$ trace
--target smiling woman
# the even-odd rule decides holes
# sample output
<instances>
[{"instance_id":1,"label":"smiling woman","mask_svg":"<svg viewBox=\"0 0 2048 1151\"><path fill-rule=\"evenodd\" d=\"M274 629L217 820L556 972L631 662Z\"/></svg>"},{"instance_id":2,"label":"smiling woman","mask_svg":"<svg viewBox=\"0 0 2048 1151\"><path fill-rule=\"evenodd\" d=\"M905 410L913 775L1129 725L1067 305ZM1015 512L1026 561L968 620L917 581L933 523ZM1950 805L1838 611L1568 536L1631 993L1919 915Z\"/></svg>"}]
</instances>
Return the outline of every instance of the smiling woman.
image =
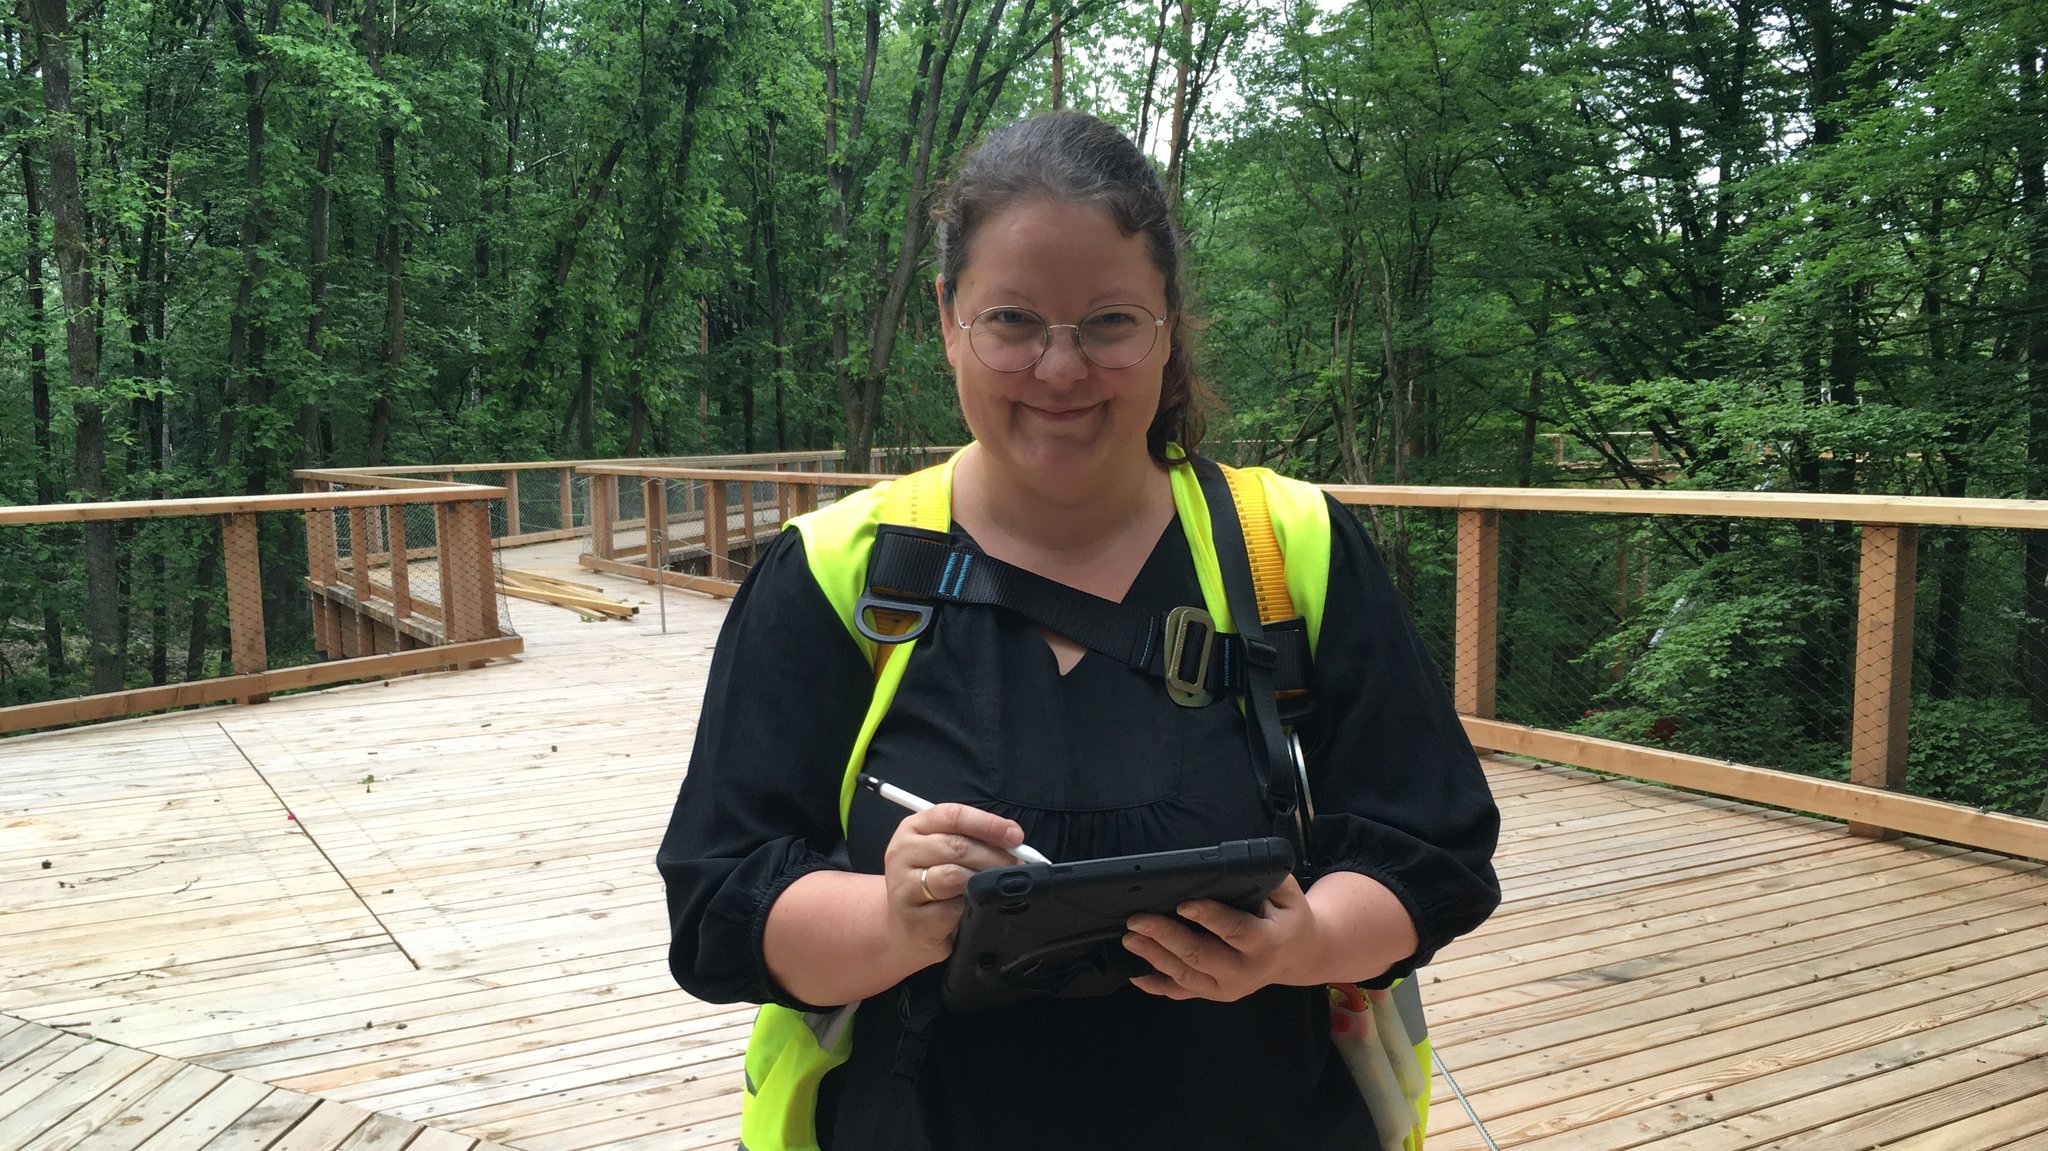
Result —
<instances>
[{"instance_id":1,"label":"smiling woman","mask_svg":"<svg viewBox=\"0 0 2048 1151\"><path fill-rule=\"evenodd\" d=\"M1490 861L1499 820L1475 759L1408 618L1361 530L1314 489L1258 470L1227 475L1192 455L1203 427L1182 321L1178 240L1157 174L1124 136L1089 116L1056 112L998 130L968 158L939 207L941 332L973 443L944 465L799 519L762 558L734 603L717 651L690 767L660 857L673 927L671 969L700 998L766 1003L748 1050L743 1144L750 1148L1342 1148L1410 1137L1415 1118L1373 1114L1333 1046L1327 984L1404 977L1499 901ZM1205 899L1127 921L1108 995L1028 998L975 1011L949 1010L939 990L970 880L1027 841L1059 862L1215 845L1291 833L1301 865L1252 913ZM1147 638L1198 616L1221 651L1249 651L1214 589L1251 583L1224 573L1239 487L1259 491L1316 661L1300 672L1319 706L1296 713L1315 810L1310 835L1274 797L1265 725L1245 717L1272 708L1238 679L1104 640L1075 616L1131 622ZM901 590L876 573L900 546L940 549L950 584L913 604L927 624L911 636L856 627L857 605ZM963 594L969 569L1040 589L1057 611ZM860 771L937 802L910 815L847 785Z\"/></svg>"}]
</instances>

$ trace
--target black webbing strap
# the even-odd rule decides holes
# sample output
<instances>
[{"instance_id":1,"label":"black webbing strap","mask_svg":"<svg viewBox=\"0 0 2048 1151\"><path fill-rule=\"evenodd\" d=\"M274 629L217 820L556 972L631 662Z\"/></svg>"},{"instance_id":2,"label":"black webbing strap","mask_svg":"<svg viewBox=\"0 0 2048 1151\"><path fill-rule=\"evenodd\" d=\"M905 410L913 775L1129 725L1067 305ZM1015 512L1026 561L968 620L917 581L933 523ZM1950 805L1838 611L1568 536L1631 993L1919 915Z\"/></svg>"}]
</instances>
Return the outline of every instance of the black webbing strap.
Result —
<instances>
[{"instance_id":1,"label":"black webbing strap","mask_svg":"<svg viewBox=\"0 0 2048 1151\"><path fill-rule=\"evenodd\" d=\"M871 554L867 588L858 606L856 623L869 638L885 643L913 639L928 621L932 604L957 603L996 606L1140 671L1173 683L1200 685L1215 696L1246 692L1250 662L1242 637L1217 631L1204 612L1154 613L1092 595L999 560L943 533L887 524L879 529ZM1306 633L1297 629L1272 636L1276 684L1306 687L1310 679ZM909 624L880 629L868 619L871 608L912 618Z\"/></svg>"},{"instance_id":2,"label":"black webbing strap","mask_svg":"<svg viewBox=\"0 0 2048 1151\"><path fill-rule=\"evenodd\" d=\"M1223 579L1225 599L1245 648L1247 737L1254 769L1265 793L1268 810L1275 823L1293 843L1299 868L1306 868L1312 858L1309 827L1296 791L1294 772L1275 698L1275 674L1279 657L1260 620L1256 591L1243 533L1227 481L1216 465L1205 457L1190 456L1211 517L1211 533Z\"/></svg>"}]
</instances>

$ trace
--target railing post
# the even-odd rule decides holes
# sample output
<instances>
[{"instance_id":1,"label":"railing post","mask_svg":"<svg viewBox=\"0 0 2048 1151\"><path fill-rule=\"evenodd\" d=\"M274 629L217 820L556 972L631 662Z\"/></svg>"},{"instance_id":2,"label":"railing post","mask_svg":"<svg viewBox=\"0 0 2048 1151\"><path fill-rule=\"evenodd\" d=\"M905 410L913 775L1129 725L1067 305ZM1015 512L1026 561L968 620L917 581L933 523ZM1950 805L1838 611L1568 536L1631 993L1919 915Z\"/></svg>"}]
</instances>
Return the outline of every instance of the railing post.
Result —
<instances>
[{"instance_id":1,"label":"railing post","mask_svg":"<svg viewBox=\"0 0 2048 1151\"><path fill-rule=\"evenodd\" d=\"M1461 509L1458 513L1458 539L1456 569L1456 597L1454 701L1457 712L1477 718L1494 718L1496 701L1498 565L1498 511L1493 509Z\"/></svg>"},{"instance_id":2,"label":"railing post","mask_svg":"<svg viewBox=\"0 0 2048 1151\"><path fill-rule=\"evenodd\" d=\"M725 510L727 505L727 480L712 480L708 485L702 515L705 543L708 553L707 574L716 579L727 580L731 579L728 559L729 537Z\"/></svg>"},{"instance_id":3,"label":"railing post","mask_svg":"<svg viewBox=\"0 0 2048 1151\"><path fill-rule=\"evenodd\" d=\"M793 486L791 498L790 519L816 510L818 486L808 483L800 483Z\"/></svg>"},{"instance_id":4,"label":"railing post","mask_svg":"<svg viewBox=\"0 0 2048 1151\"><path fill-rule=\"evenodd\" d=\"M751 553L757 530L754 501L754 481L750 480L739 480L741 513L740 517L742 546Z\"/></svg>"},{"instance_id":5,"label":"railing post","mask_svg":"<svg viewBox=\"0 0 2048 1151\"><path fill-rule=\"evenodd\" d=\"M339 648L332 603L325 591L335 578L336 546L332 509L310 508L304 511L308 557L309 596L315 636L315 650L320 656L331 658ZM308 494L318 493L327 485L309 480L304 487Z\"/></svg>"},{"instance_id":6,"label":"railing post","mask_svg":"<svg viewBox=\"0 0 2048 1151\"><path fill-rule=\"evenodd\" d=\"M557 526L562 529L570 529L574 527L574 472L572 467L564 467L560 469L559 492L560 515Z\"/></svg>"},{"instance_id":7,"label":"railing post","mask_svg":"<svg viewBox=\"0 0 2048 1151\"><path fill-rule=\"evenodd\" d=\"M1902 790L1906 784L1914 614L1914 594L1917 572L1917 527L1889 524L1863 524L1858 589L1858 615L1851 736L1851 782L1884 790ZM1849 822L1851 833L1877 838L1890 838L1897 832L1873 825Z\"/></svg>"},{"instance_id":8,"label":"railing post","mask_svg":"<svg viewBox=\"0 0 2048 1151\"><path fill-rule=\"evenodd\" d=\"M586 496L586 513L590 526L590 540L591 554L597 558L614 559L613 526L617 507L616 476L593 474L588 477Z\"/></svg>"},{"instance_id":9,"label":"railing post","mask_svg":"<svg viewBox=\"0 0 2048 1151\"><path fill-rule=\"evenodd\" d=\"M367 610L373 591L370 579L372 548L368 513L363 507L351 507L348 512L352 552L351 576L355 607L352 621L353 655L364 656L375 654L374 623Z\"/></svg>"},{"instance_id":10,"label":"railing post","mask_svg":"<svg viewBox=\"0 0 2048 1151\"><path fill-rule=\"evenodd\" d=\"M450 644L488 638L497 633L495 581L492 568L488 503L481 501L436 504L439 565L445 638Z\"/></svg>"},{"instance_id":11,"label":"railing post","mask_svg":"<svg viewBox=\"0 0 2048 1151\"><path fill-rule=\"evenodd\" d=\"M506 489L505 504L505 537L515 537L521 534L519 498L519 471L506 469L503 473L503 485Z\"/></svg>"},{"instance_id":12,"label":"railing post","mask_svg":"<svg viewBox=\"0 0 2048 1151\"><path fill-rule=\"evenodd\" d=\"M259 674L267 670L267 649L264 623L257 524L254 513L236 513L223 517L224 583L227 592L232 666L236 675ZM269 693L252 693L237 697L237 702L254 703L265 701Z\"/></svg>"},{"instance_id":13,"label":"railing post","mask_svg":"<svg viewBox=\"0 0 2048 1151\"><path fill-rule=\"evenodd\" d=\"M386 522L386 534L389 542L393 609L393 641L395 650L407 650L416 645L404 626L414 611L409 582L409 559L407 554L405 506L392 505L381 509Z\"/></svg>"},{"instance_id":14,"label":"railing post","mask_svg":"<svg viewBox=\"0 0 2048 1151\"><path fill-rule=\"evenodd\" d=\"M644 481L643 503L645 512L645 561L648 566L659 570L661 566L660 557L666 552L667 534L667 514L665 480L647 477Z\"/></svg>"}]
</instances>

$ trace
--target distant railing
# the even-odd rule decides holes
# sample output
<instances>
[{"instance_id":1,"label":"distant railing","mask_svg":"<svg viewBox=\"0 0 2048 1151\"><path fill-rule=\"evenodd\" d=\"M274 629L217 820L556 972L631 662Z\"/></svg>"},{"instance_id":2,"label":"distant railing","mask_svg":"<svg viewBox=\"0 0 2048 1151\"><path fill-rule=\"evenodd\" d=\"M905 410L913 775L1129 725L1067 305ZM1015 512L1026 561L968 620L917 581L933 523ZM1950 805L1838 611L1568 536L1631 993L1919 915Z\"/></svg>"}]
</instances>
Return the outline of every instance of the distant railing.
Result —
<instances>
[{"instance_id":1,"label":"distant railing","mask_svg":"<svg viewBox=\"0 0 2048 1151\"><path fill-rule=\"evenodd\" d=\"M522 650L521 639L501 632L492 575L487 501L505 494L497 488L399 481L364 490L157 501L91 503L0 508L0 536L36 525L115 522L129 526L174 518L217 523L229 653L227 668L201 668L179 681L0 708L0 734L224 701L259 702L276 692L451 666L472 666ZM194 632L210 629L209 608L194 605ZM302 611L311 615L313 640L303 645L304 629Z\"/></svg>"},{"instance_id":2,"label":"distant railing","mask_svg":"<svg viewBox=\"0 0 2048 1151\"><path fill-rule=\"evenodd\" d=\"M838 451L805 451L748 455L718 455L627 460L581 460L469 463L304 470L294 473L294 478L309 485L330 484L354 487L374 485L399 486L427 483L471 483L503 489L490 505L493 544L502 547L581 537L588 533L591 512L587 489L577 471L584 464L717 468L830 467L843 456Z\"/></svg>"},{"instance_id":3,"label":"distant railing","mask_svg":"<svg viewBox=\"0 0 2048 1151\"><path fill-rule=\"evenodd\" d=\"M732 595L761 545L774 537L786 520L832 502L842 489L857 489L891 478L890 473L852 474L835 471L840 455L820 453L805 456L760 456L661 463L634 461L592 462L575 469L587 484L591 517L583 567L723 596ZM899 449L876 458L898 475L947 457L954 447Z\"/></svg>"}]
</instances>

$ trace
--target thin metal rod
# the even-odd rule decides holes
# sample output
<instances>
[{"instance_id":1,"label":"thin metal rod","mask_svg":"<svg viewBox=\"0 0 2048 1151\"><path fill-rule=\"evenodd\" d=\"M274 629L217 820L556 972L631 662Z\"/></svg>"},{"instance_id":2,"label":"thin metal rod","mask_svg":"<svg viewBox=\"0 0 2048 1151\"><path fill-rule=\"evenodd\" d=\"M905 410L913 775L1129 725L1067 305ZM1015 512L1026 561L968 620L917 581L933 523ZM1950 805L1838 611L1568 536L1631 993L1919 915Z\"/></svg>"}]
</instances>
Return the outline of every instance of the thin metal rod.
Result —
<instances>
[{"instance_id":1,"label":"thin metal rod","mask_svg":"<svg viewBox=\"0 0 2048 1151\"><path fill-rule=\"evenodd\" d=\"M1499 1148L1443 1061L1439 1052L1432 1045L1432 1057L1437 1069L1451 1088L1489 1151L1499 1151Z\"/></svg>"},{"instance_id":2,"label":"thin metal rod","mask_svg":"<svg viewBox=\"0 0 2048 1151\"><path fill-rule=\"evenodd\" d=\"M657 590L660 618L661 634L665 636L668 632L666 616L665 575L668 569L669 545L667 517L666 481L656 481L664 484L664 495L661 501L664 522L661 526L659 538L659 555L655 582Z\"/></svg>"}]
</instances>

